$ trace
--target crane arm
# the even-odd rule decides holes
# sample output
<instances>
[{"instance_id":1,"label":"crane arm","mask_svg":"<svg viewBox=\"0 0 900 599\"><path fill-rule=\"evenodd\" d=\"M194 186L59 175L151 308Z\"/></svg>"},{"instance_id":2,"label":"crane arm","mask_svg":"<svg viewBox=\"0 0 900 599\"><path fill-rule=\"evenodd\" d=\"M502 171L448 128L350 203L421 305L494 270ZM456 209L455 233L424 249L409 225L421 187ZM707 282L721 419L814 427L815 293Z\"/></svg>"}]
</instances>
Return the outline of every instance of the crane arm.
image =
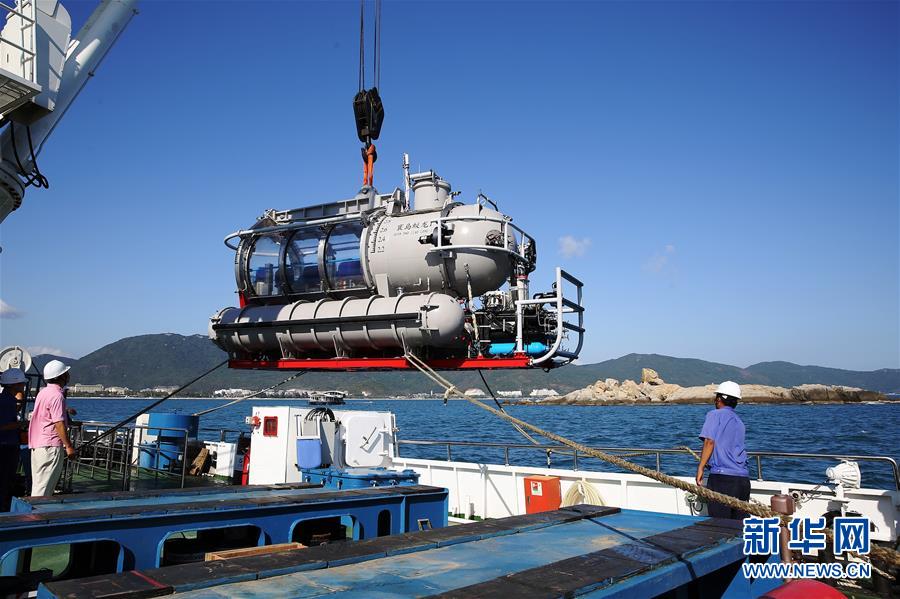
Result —
<instances>
[{"instance_id":1,"label":"crane arm","mask_svg":"<svg viewBox=\"0 0 900 599\"><path fill-rule=\"evenodd\" d=\"M137 0L102 0L78 33L68 44L52 107L30 123L35 112L26 112L26 124L17 121L15 111L10 115L11 120L0 136L0 218L0 222L20 205L35 168L35 158L48 138L111 48L137 12ZM38 0L38 11L43 12L38 19L38 28L45 24L50 27L59 20L62 13L67 21L69 16L57 0ZM49 67L48 63L38 57L37 64ZM41 33L54 35L46 31Z\"/></svg>"}]
</instances>

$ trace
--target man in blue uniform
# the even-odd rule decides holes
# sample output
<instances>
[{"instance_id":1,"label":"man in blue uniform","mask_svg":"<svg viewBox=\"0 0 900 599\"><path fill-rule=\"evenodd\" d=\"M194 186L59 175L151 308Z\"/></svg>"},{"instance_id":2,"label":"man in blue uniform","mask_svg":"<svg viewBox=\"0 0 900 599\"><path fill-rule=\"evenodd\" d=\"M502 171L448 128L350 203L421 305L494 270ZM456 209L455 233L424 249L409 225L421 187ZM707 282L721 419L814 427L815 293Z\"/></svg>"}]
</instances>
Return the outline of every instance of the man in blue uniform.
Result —
<instances>
[{"instance_id":1,"label":"man in blue uniform","mask_svg":"<svg viewBox=\"0 0 900 599\"><path fill-rule=\"evenodd\" d=\"M745 445L745 426L734 410L741 397L740 386L730 380L719 385L715 394L715 409L707 413L704 424L699 436L704 441L696 476L697 485L703 485L704 470L708 463L710 472L706 486L711 490L746 501L750 495L750 484ZM709 502L707 511L711 517L735 519L742 519L747 516L743 511L715 502Z\"/></svg>"},{"instance_id":2,"label":"man in blue uniform","mask_svg":"<svg viewBox=\"0 0 900 599\"><path fill-rule=\"evenodd\" d=\"M9 512L13 487L19 462L20 424L18 420L18 399L17 395L23 393L27 379L21 369L12 367L0 373L0 385L3 389L0 393L0 512Z\"/></svg>"}]
</instances>

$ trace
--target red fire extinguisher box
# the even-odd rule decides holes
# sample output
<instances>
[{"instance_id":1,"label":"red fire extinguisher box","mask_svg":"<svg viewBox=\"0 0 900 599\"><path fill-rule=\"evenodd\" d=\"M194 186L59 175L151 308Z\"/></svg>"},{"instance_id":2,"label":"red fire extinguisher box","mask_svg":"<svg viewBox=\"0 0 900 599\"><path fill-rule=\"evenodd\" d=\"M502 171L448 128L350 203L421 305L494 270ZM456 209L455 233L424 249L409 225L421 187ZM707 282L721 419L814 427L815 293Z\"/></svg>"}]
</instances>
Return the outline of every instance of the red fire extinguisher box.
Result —
<instances>
[{"instance_id":1,"label":"red fire extinguisher box","mask_svg":"<svg viewBox=\"0 0 900 599\"><path fill-rule=\"evenodd\" d=\"M560 481L558 477L537 475L524 477L526 514L535 513L559 509L561 504L561 496Z\"/></svg>"}]
</instances>

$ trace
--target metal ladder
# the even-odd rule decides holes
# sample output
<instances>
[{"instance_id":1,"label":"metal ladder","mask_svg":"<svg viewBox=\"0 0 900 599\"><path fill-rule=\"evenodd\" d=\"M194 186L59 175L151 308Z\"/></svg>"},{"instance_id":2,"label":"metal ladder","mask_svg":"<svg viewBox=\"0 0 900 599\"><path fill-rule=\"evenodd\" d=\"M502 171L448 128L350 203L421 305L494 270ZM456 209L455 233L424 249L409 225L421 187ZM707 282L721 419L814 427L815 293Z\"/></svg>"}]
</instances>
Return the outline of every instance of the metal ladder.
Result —
<instances>
[{"instance_id":1,"label":"metal ladder","mask_svg":"<svg viewBox=\"0 0 900 599\"><path fill-rule=\"evenodd\" d=\"M0 114L5 115L41 92L36 76L36 39L37 19L36 0L19 0L14 7L0 1L0 9L6 12L6 22L0 34Z\"/></svg>"}]
</instances>

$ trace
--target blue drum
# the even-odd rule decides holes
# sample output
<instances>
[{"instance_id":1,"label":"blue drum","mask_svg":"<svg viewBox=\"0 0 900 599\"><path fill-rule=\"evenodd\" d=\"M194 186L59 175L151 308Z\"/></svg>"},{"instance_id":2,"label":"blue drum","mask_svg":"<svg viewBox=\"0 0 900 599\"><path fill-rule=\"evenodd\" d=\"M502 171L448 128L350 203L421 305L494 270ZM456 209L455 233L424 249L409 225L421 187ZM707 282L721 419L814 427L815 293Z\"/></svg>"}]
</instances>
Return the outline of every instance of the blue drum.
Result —
<instances>
[{"instance_id":1,"label":"blue drum","mask_svg":"<svg viewBox=\"0 0 900 599\"><path fill-rule=\"evenodd\" d=\"M146 435L156 435L156 442L145 442L140 445L139 467L163 470L171 470L180 465L185 449L185 438L183 430L187 430L189 439L197 439L199 424L199 416L195 415L168 413L150 413Z\"/></svg>"}]
</instances>

